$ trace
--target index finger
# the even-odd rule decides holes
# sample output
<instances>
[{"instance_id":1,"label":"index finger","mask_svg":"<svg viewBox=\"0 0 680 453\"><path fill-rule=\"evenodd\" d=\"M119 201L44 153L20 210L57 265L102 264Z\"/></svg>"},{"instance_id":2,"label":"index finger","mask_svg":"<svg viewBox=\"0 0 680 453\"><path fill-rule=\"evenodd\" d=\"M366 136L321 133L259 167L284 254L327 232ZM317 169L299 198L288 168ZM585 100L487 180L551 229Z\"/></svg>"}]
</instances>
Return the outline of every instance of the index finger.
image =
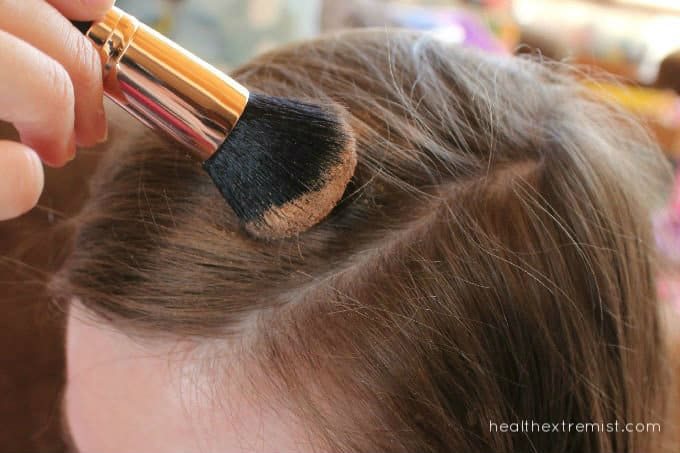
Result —
<instances>
[{"instance_id":1,"label":"index finger","mask_svg":"<svg viewBox=\"0 0 680 453\"><path fill-rule=\"evenodd\" d=\"M89 21L97 19L101 17L112 8L115 0L48 0L49 3L58 10L66 17L73 20L85 21Z\"/></svg>"}]
</instances>

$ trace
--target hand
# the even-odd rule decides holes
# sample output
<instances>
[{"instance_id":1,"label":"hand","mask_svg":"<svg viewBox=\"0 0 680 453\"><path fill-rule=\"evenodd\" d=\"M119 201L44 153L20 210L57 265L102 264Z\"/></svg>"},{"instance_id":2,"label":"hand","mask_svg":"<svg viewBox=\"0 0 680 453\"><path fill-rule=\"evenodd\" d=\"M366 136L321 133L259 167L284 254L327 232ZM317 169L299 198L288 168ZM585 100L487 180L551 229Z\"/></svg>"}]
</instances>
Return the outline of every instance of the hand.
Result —
<instances>
[{"instance_id":1,"label":"hand","mask_svg":"<svg viewBox=\"0 0 680 453\"><path fill-rule=\"evenodd\" d=\"M43 187L44 176L41 161L53 167L63 166L74 157L76 145L91 146L106 139L106 121L104 112L101 61L94 47L67 19L86 21L98 19L111 8L114 0L1 0L0 5L0 120L12 123L19 132L22 143L0 141L0 220L16 217L28 211L36 204Z\"/></svg>"}]
</instances>

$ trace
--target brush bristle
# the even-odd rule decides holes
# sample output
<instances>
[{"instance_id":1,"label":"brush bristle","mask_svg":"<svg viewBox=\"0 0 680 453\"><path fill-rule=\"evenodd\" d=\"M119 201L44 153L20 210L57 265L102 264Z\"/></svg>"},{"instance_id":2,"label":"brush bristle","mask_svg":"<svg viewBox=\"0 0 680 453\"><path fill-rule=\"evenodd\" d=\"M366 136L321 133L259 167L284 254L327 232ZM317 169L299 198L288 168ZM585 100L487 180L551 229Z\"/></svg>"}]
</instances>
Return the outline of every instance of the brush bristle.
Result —
<instances>
[{"instance_id":1,"label":"brush bristle","mask_svg":"<svg viewBox=\"0 0 680 453\"><path fill-rule=\"evenodd\" d=\"M85 35L89 30L92 27L93 23L92 21L85 22L79 21L71 21L71 22L81 33Z\"/></svg>"},{"instance_id":2,"label":"brush bristle","mask_svg":"<svg viewBox=\"0 0 680 453\"><path fill-rule=\"evenodd\" d=\"M218 151L204 163L204 167L247 230L255 236L274 239L288 237L304 232L326 217L341 198L356 166L355 139L345 119L346 113L340 107L307 103L281 98L251 94L247 105L237 124Z\"/></svg>"}]
</instances>

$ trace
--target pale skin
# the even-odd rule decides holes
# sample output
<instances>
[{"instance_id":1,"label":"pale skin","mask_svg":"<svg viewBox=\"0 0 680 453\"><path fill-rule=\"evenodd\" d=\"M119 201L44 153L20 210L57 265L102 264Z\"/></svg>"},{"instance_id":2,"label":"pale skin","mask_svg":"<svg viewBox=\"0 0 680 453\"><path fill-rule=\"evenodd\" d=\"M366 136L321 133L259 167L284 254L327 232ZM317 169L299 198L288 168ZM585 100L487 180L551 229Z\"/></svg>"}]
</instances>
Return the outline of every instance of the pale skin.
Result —
<instances>
[{"instance_id":1,"label":"pale skin","mask_svg":"<svg viewBox=\"0 0 680 453\"><path fill-rule=\"evenodd\" d=\"M263 452L319 452L318 443L313 441L302 423L283 404L261 397L267 395L263 379L245 374L243 366L234 360L235 345L226 340L210 344L175 338L140 340L86 315L76 301L72 304L67 331L68 383L64 399L63 410L74 448L83 453Z\"/></svg>"},{"instance_id":2,"label":"pale skin","mask_svg":"<svg viewBox=\"0 0 680 453\"><path fill-rule=\"evenodd\" d=\"M44 182L43 164L55 167L63 166L75 157L76 145L90 146L105 140L107 132L103 100L101 60L91 43L67 19L86 21L98 19L112 7L114 0L7 0L1 2L0 29L0 120L14 124L20 135L21 143L0 140L0 221L20 216L35 206L42 191Z\"/></svg>"}]
</instances>

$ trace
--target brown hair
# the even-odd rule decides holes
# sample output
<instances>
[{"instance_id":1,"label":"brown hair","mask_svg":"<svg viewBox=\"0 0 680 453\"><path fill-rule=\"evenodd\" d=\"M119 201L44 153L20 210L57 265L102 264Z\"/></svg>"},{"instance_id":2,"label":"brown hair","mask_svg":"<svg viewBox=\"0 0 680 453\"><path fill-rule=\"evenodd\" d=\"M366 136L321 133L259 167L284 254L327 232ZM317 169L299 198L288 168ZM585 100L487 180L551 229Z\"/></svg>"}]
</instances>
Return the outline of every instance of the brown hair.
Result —
<instances>
[{"instance_id":1,"label":"brown hair","mask_svg":"<svg viewBox=\"0 0 680 453\"><path fill-rule=\"evenodd\" d=\"M341 203L326 221L295 239L261 243L244 233L205 173L171 144L148 134L109 151L96 179L91 200L75 222L80 226L73 253L54 285L59 294L78 297L96 316L138 335L185 335L219 339L234 335L247 338L248 360L256 361L270 383L333 451L584 452L641 452L661 449L659 433L611 432L510 433L492 429L491 423L531 420L541 423L664 423L665 358L654 288L654 254L648 207L671 173L659 152L636 123L588 95L566 69L519 58L492 56L443 44L425 33L371 31L337 35L288 47L260 57L235 73L246 86L275 95L342 104L349 111L360 155L356 174Z\"/></svg>"}]
</instances>

